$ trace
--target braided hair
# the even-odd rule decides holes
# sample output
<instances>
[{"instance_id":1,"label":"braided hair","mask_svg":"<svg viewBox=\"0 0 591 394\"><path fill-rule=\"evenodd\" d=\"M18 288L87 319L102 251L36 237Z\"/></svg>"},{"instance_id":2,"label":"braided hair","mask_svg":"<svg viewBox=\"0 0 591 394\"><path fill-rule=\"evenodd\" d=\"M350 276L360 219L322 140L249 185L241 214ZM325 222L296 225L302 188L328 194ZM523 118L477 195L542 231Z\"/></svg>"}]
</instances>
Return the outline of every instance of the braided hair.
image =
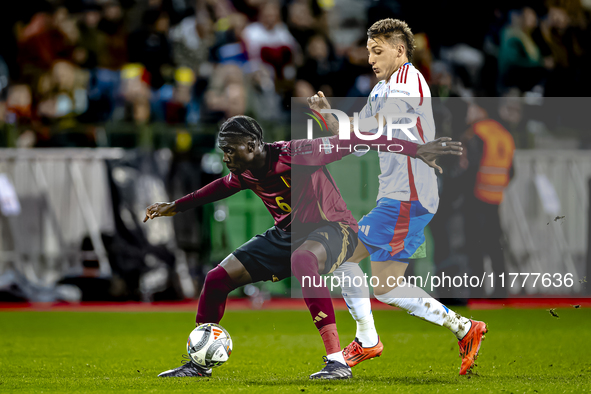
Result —
<instances>
[{"instance_id":1,"label":"braided hair","mask_svg":"<svg viewBox=\"0 0 591 394\"><path fill-rule=\"evenodd\" d=\"M239 115L231 118L224 122L221 127L219 133L219 137L234 136L245 136L250 137L262 143L263 141L263 130L257 121L249 116Z\"/></svg>"}]
</instances>

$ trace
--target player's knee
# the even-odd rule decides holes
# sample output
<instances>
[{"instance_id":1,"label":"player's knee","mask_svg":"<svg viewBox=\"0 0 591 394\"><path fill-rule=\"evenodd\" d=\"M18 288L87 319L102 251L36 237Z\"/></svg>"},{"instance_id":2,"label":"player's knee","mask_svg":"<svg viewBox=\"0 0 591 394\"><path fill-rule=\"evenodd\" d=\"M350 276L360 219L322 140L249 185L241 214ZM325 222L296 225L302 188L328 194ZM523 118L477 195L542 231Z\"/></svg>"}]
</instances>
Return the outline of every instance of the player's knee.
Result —
<instances>
[{"instance_id":1,"label":"player's knee","mask_svg":"<svg viewBox=\"0 0 591 394\"><path fill-rule=\"evenodd\" d=\"M386 302L387 296L386 298L384 294L378 294L374 289L374 294L377 300L378 300L383 303L388 303Z\"/></svg>"},{"instance_id":2,"label":"player's knee","mask_svg":"<svg viewBox=\"0 0 591 394\"><path fill-rule=\"evenodd\" d=\"M381 289L377 292L374 292L375 297L381 302L392 306L396 306L404 309L408 307L408 303L417 298L417 294L407 288L398 286L394 288L385 289Z\"/></svg>"},{"instance_id":3,"label":"player's knee","mask_svg":"<svg viewBox=\"0 0 591 394\"><path fill-rule=\"evenodd\" d=\"M379 287L374 287L374 294L377 299L382 302L385 302L379 298L383 296L393 289L386 287L381 287L377 286Z\"/></svg>"},{"instance_id":4,"label":"player's knee","mask_svg":"<svg viewBox=\"0 0 591 394\"><path fill-rule=\"evenodd\" d=\"M309 272L318 273L319 271L318 260L315 254L310 251L306 250L300 250L298 249L292 253L291 260L291 268L293 273L297 275L300 272Z\"/></svg>"},{"instance_id":5,"label":"player's knee","mask_svg":"<svg viewBox=\"0 0 591 394\"><path fill-rule=\"evenodd\" d=\"M224 268L219 265L209 271L206 276L206 281L216 281L228 275Z\"/></svg>"},{"instance_id":6,"label":"player's knee","mask_svg":"<svg viewBox=\"0 0 591 394\"><path fill-rule=\"evenodd\" d=\"M380 277L380 281L378 286L374 286L374 294L379 301L386 302L379 298L384 298L387 293L388 297L386 298L391 298L393 293L399 293L401 290L398 284L396 277L390 276L385 278Z\"/></svg>"},{"instance_id":7,"label":"player's knee","mask_svg":"<svg viewBox=\"0 0 591 394\"><path fill-rule=\"evenodd\" d=\"M396 306L400 305L400 300L402 299L393 297L392 298L393 294L389 292L388 293L378 294L374 293L375 296L379 301L388 305L392 305Z\"/></svg>"},{"instance_id":8,"label":"player's knee","mask_svg":"<svg viewBox=\"0 0 591 394\"><path fill-rule=\"evenodd\" d=\"M204 284L204 287L208 287L217 289L218 288L230 288L234 287L233 282L224 268L218 265L207 273Z\"/></svg>"}]
</instances>

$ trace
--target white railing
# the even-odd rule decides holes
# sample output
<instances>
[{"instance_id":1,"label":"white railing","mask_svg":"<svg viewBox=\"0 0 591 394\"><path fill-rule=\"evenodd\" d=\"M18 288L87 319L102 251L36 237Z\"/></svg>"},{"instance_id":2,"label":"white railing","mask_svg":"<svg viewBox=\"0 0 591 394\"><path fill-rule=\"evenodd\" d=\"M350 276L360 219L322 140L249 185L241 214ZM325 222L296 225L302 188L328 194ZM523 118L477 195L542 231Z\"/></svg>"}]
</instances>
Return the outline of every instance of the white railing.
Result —
<instances>
[{"instance_id":1,"label":"white railing","mask_svg":"<svg viewBox=\"0 0 591 394\"><path fill-rule=\"evenodd\" d=\"M515 152L515 168L516 174L506 192L505 199L501 206L501 218L506 237L510 246L510 252L513 257L512 262L514 272L569 273L574 275L574 287L564 290L565 294L576 294L581 290L583 277L587 275L584 264L587 252L589 194L588 181L591 177L591 152L580 150L549 151L545 150L526 150ZM553 191L544 194L535 183L535 178L546 177ZM544 289L539 287L526 289L527 294L536 294L548 292L556 293L556 289ZM554 192L558 201L549 201Z\"/></svg>"},{"instance_id":2,"label":"white railing","mask_svg":"<svg viewBox=\"0 0 591 394\"><path fill-rule=\"evenodd\" d=\"M7 263L11 263L35 283L50 284L59 279L68 268L80 262L80 246L84 235L91 238L102 276L112 273L100 233L114 233L114 225L112 207L104 159L120 159L125 151L116 148L102 149L73 148L69 149L0 149L0 173L5 174L16 191L21 204L21 211L18 216L0 217L0 273Z\"/></svg>"}]
</instances>

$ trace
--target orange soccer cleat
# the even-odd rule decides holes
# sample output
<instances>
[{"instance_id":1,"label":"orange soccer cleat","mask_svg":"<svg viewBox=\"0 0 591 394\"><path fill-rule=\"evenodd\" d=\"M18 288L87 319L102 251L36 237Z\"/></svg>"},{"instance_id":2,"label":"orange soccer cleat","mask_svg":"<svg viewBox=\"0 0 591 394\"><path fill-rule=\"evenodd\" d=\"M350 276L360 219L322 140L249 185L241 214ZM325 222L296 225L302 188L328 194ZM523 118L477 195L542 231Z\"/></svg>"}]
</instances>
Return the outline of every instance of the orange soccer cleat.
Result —
<instances>
[{"instance_id":1,"label":"orange soccer cleat","mask_svg":"<svg viewBox=\"0 0 591 394\"><path fill-rule=\"evenodd\" d=\"M363 345L359 342L358 338L354 338L356 339L348 345L343 351L343 355L349 367L353 367L361 362L375 357L379 357L382 353L383 349L383 345L380 339L378 337L378 342L375 346L367 348L361 346Z\"/></svg>"},{"instance_id":2,"label":"orange soccer cleat","mask_svg":"<svg viewBox=\"0 0 591 394\"><path fill-rule=\"evenodd\" d=\"M484 334L488 333L488 327L484 322L478 321L470 320L472 324L470 329L463 339L458 342L460 350L460 357L462 357L462 363L459 375L464 375L473 367L478 355L479 350L483 339L485 338Z\"/></svg>"}]
</instances>

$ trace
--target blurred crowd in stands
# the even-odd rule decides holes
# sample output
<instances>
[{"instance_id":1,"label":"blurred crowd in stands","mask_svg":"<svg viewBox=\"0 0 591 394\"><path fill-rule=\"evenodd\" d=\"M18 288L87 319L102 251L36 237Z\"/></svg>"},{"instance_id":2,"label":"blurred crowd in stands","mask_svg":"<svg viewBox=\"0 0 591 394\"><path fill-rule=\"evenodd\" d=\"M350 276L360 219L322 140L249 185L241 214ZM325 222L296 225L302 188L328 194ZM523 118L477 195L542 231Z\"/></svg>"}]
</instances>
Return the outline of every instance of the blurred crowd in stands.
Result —
<instances>
[{"instance_id":1,"label":"blurred crowd in stands","mask_svg":"<svg viewBox=\"0 0 591 394\"><path fill-rule=\"evenodd\" d=\"M15 141L0 143L24 147L56 145L50 136L57 131L86 126L92 138L92 127L109 122L124 122L140 125L156 122L178 125L216 124L233 115L246 114L263 121L289 123L290 98L309 96L322 89L327 96L366 96L377 82L367 62L366 29L379 18L392 17L406 20L415 34L417 45L414 62L426 77L435 97L502 96L568 97L586 96L590 80L591 53L589 28L591 0L503 1L434 1L404 2L397 0L29 0L0 5L0 129L17 128Z\"/></svg>"}]
</instances>

